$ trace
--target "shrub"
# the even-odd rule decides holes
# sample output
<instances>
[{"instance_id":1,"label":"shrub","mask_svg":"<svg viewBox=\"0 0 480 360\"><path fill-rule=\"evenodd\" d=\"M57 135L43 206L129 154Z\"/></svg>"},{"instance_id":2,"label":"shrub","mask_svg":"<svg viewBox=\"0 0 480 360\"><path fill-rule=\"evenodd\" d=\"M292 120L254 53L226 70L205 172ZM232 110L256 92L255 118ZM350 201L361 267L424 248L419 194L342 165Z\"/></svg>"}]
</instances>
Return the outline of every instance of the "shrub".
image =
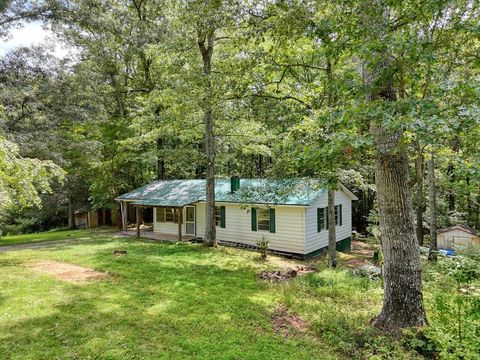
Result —
<instances>
[{"instance_id":1,"label":"shrub","mask_svg":"<svg viewBox=\"0 0 480 360\"><path fill-rule=\"evenodd\" d=\"M451 258L441 258L437 264L427 268L425 280L430 294L427 305L429 309L430 325L418 334L413 347L422 354L436 353L442 359L472 359L478 356L478 350L480 346L480 251L471 248L468 253L463 253Z\"/></svg>"},{"instance_id":2,"label":"shrub","mask_svg":"<svg viewBox=\"0 0 480 360\"><path fill-rule=\"evenodd\" d=\"M262 239L258 241L256 243L258 247L261 254L261 258L264 260L268 259L267 258L267 254L269 247L269 241L266 235L262 235Z\"/></svg>"}]
</instances>

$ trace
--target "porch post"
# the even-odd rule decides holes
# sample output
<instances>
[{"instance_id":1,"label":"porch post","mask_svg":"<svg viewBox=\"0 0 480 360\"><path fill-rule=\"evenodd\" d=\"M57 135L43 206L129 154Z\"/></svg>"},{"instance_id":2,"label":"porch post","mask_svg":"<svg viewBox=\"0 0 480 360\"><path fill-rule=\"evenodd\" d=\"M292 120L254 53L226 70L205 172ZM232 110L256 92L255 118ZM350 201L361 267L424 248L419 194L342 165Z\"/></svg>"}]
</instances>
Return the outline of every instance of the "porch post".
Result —
<instances>
[{"instance_id":1,"label":"porch post","mask_svg":"<svg viewBox=\"0 0 480 360\"><path fill-rule=\"evenodd\" d=\"M126 231L128 230L128 204L125 200L123 203L122 201L122 222L123 230Z\"/></svg>"},{"instance_id":2,"label":"porch post","mask_svg":"<svg viewBox=\"0 0 480 360\"><path fill-rule=\"evenodd\" d=\"M124 229L124 202L122 201L120 201L120 209L121 223L121 227L123 231Z\"/></svg>"},{"instance_id":3,"label":"porch post","mask_svg":"<svg viewBox=\"0 0 480 360\"><path fill-rule=\"evenodd\" d=\"M183 212L183 208L177 208L178 216L178 241L182 241L182 228Z\"/></svg>"},{"instance_id":4,"label":"porch post","mask_svg":"<svg viewBox=\"0 0 480 360\"><path fill-rule=\"evenodd\" d=\"M137 204L136 209L136 223L137 227L136 232L136 237L139 238L140 236L140 208Z\"/></svg>"}]
</instances>

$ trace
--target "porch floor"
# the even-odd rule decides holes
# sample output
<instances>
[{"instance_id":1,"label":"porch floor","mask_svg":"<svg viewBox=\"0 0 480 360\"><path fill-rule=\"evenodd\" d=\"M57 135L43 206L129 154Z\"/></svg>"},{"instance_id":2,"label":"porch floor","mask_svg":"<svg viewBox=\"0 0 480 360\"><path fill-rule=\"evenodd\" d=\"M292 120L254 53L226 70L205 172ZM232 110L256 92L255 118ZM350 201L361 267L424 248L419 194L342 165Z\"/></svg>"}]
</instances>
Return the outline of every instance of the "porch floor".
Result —
<instances>
[{"instance_id":1,"label":"porch floor","mask_svg":"<svg viewBox=\"0 0 480 360\"><path fill-rule=\"evenodd\" d=\"M140 238L144 238L153 240L164 241L174 242L178 241L178 236L175 234L156 232L151 231L153 230L145 230L141 229L140 232ZM122 235L136 237L136 230L130 229L126 231L121 231ZM195 237L194 236L182 234L182 240L191 240Z\"/></svg>"}]
</instances>

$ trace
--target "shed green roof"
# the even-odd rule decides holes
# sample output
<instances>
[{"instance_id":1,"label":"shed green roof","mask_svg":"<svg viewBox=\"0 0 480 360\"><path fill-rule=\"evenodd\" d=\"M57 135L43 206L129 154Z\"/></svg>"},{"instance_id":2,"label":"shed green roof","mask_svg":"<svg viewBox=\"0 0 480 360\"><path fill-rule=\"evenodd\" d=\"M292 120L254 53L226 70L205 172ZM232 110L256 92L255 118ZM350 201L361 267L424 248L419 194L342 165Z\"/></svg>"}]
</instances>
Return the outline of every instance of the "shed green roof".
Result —
<instances>
[{"instance_id":1,"label":"shed green roof","mask_svg":"<svg viewBox=\"0 0 480 360\"><path fill-rule=\"evenodd\" d=\"M262 179L240 179L240 189L232 193L230 179L217 179L215 187L215 201L222 202L245 203L283 205L293 205L308 206L321 195L325 188L323 181L316 179L286 179L282 180ZM129 201L139 205L152 206L180 207L201 201L205 201L205 189L206 181L202 179L191 179L187 180L162 180L156 181L120 196L116 200Z\"/></svg>"}]
</instances>

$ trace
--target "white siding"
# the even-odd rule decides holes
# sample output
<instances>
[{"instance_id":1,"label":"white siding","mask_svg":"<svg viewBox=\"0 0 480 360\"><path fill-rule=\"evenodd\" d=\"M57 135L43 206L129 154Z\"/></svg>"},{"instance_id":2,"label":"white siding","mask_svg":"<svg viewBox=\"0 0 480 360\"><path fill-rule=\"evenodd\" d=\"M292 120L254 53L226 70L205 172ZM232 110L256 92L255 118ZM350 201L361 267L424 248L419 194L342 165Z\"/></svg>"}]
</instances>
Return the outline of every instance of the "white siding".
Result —
<instances>
[{"instance_id":1,"label":"white siding","mask_svg":"<svg viewBox=\"0 0 480 360\"><path fill-rule=\"evenodd\" d=\"M153 231L156 232L171 234L178 234L178 225L177 223L165 222L157 222L156 215L156 208L154 208L153 215L154 222L153 225ZM184 235L185 233L185 224L182 225L182 231ZM183 214L183 219L185 219L185 208Z\"/></svg>"},{"instance_id":2,"label":"white siding","mask_svg":"<svg viewBox=\"0 0 480 360\"><path fill-rule=\"evenodd\" d=\"M243 244L256 246L256 242L262 239L263 234L269 239L269 247L273 250L288 252L292 253L305 254L304 239L304 232L305 226L304 219L305 207L281 206L275 206L275 222L276 226L275 233L271 233L268 231L251 231L251 205L244 209L238 204L217 203L218 206L225 206L225 228L217 227L217 240L229 241ZM205 207L204 202L197 204L197 236L204 237Z\"/></svg>"},{"instance_id":3,"label":"white siding","mask_svg":"<svg viewBox=\"0 0 480 360\"><path fill-rule=\"evenodd\" d=\"M243 209L239 204L227 203L217 203L218 206L225 206L226 212L225 220L226 228L217 227L217 239L220 240L255 246L257 241L262 239L262 234L268 238L271 249L290 253L305 254L328 246L328 232L324 230L317 234L317 208L327 207L327 192L324 192L310 207L283 206L279 205L274 207L276 216L276 233L265 231L251 231L251 205ZM351 199L342 191L336 191L335 205L342 204L342 226L336 226L337 242L351 236L352 215L351 210ZM205 234L205 203L196 203L196 236L203 238ZM174 234L178 233L177 223L156 223L156 211L154 211L154 231ZM183 224L183 233L185 233L185 224Z\"/></svg>"},{"instance_id":4,"label":"white siding","mask_svg":"<svg viewBox=\"0 0 480 360\"><path fill-rule=\"evenodd\" d=\"M319 234L317 231L317 208L323 208L327 207L328 198L327 197L327 191L324 191L320 197L305 210L306 214L306 254L328 246L328 230L324 229ZM342 226L336 226L336 238L337 242L351 236L352 216L351 199L342 191L335 191L335 205L342 204Z\"/></svg>"},{"instance_id":5,"label":"white siding","mask_svg":"<svg viewBox=\"0 0 480 360\"><path fill-rule=\"evenodd\" d=\"M197 236L203 238L204 238L205 234L205 203L197 203L196 206L196 222Z\"/></svg>"}]
</instances>

